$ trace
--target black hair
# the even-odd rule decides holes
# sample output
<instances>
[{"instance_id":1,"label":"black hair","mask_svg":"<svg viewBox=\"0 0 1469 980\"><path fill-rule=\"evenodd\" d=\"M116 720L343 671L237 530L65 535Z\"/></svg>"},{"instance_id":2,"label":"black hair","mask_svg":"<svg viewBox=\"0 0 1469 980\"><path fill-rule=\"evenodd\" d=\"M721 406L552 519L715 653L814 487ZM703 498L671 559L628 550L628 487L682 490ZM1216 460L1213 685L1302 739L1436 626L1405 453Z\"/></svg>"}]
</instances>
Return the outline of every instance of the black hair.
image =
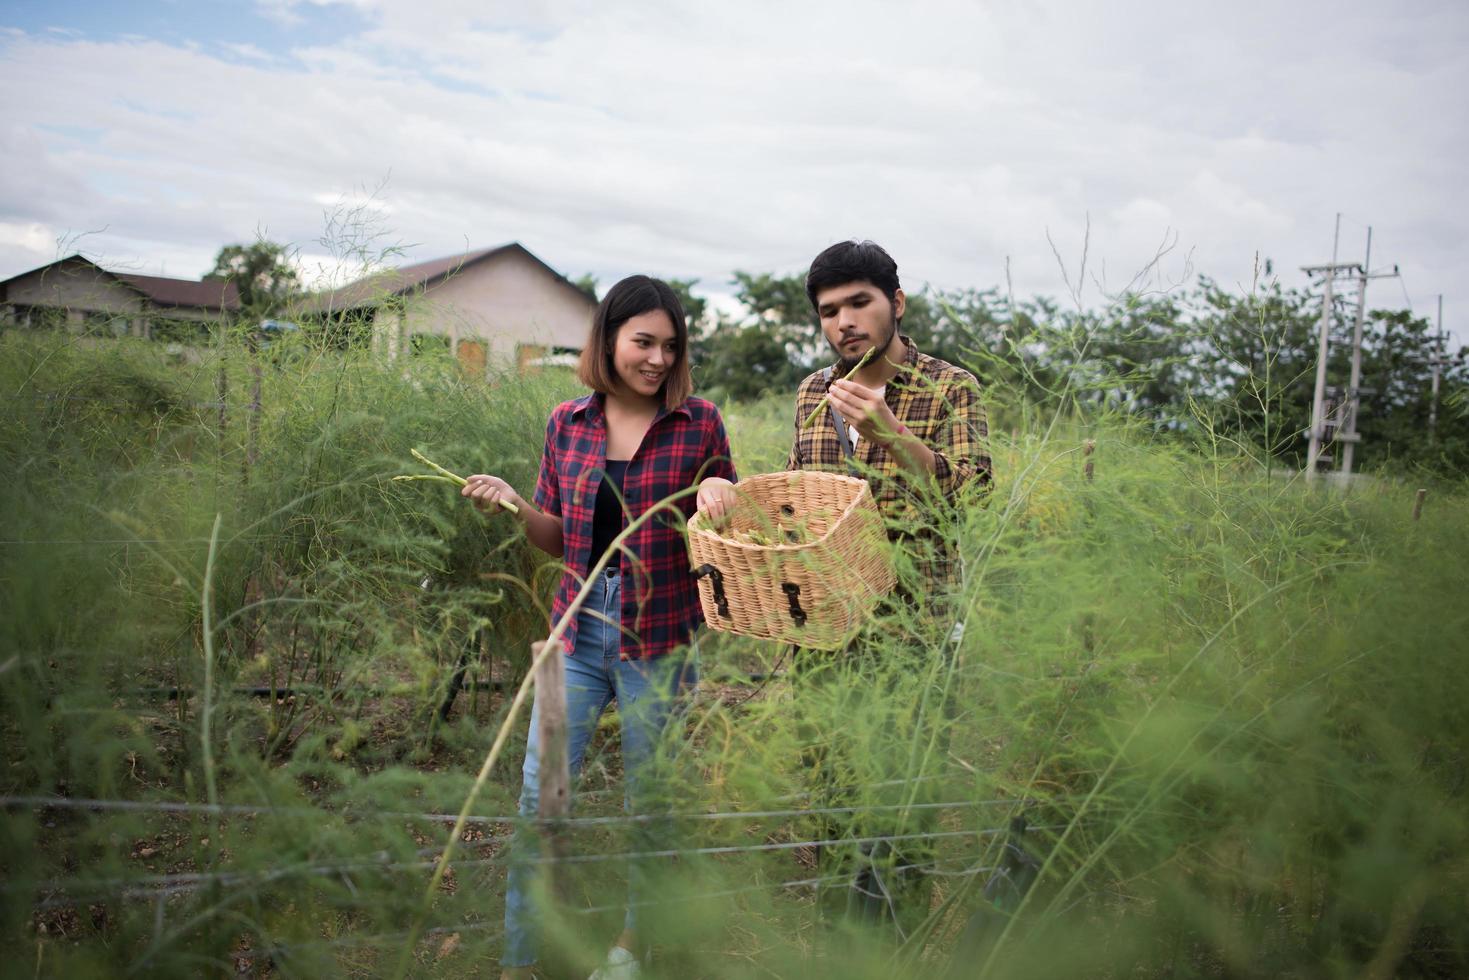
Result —
<instances>
[{"instance_id":1,"label":"black hair","mask_svg":"<svg viewBox=\"0 0 1469 980\"><path fill-rule=\"evenodd\" d=\"M806 278L805 287L808 298L815 310L817 293L825 289L854 282L867 282L884 293L890 303L894 303L896 292L901 288L896 263L882 247L869 240L840 242L826 248L813 260Z\"/></svg>"},{"instance_id":2,"label":"black hair","mask_svg":"<svg viewBox=\"0 0 1469 980\"><path fill-rule=\"evenodd\" d=\"M657 310L665 311L671 321L675 332L676 362L671 366L662 388L664 403L667 408L677 407L689 397L693 388L688 359L688 330L686 317L678 296L666 282L644 275L633 275L618 282L608 290L593 315L591 334L579 360L578 373L580 380L595 391L609 395L616 386L616 372L613 366L611 350L619 329L630 319Z\"/></svg>"}]
</instances>

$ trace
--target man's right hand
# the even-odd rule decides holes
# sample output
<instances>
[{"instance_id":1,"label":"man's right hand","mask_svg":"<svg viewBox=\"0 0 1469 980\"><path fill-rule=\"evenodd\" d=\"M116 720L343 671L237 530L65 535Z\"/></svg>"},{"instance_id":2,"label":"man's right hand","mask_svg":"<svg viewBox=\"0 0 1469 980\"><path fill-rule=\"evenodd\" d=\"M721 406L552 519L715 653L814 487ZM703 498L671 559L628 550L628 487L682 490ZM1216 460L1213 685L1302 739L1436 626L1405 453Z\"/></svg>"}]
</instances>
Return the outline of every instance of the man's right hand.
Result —
<instances>
[{"instance_id":1,"label":"man's right hand","mask_svg":"<svg viewBox=\"0 0 1469 980\"><path fill-rule=\"evenodd\" d=\"M500 505L502 501L523 509L524 502L508 483L499 477L483 474L475 474L468 477L466 484L461 490L461 495L470 499L477 509L488 515L500 512L505 509Z\"/></svg>"}]
</instances>

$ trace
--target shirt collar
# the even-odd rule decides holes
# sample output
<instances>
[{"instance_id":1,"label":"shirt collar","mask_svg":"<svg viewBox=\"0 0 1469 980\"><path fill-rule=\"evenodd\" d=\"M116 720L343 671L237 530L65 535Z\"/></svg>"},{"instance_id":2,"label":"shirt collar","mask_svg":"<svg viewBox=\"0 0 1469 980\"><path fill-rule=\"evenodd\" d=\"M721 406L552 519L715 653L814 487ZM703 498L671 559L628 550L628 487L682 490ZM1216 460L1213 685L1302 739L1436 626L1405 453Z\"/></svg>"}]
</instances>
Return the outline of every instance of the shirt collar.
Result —
<instances>
[{"instance_id":1,"label":"shirt collar","mask_svg":"<svg viewBox=\"0 0 1469 980\"><path fill-rule=\"evenodd\" d=\"M604 409L605 395L598 392L593 392L573 401L573 406L570 413L573 418L583 415L594 419L604 417ZM671 410L661 405L654 419L655 423L666 415L673 413L679 413L692 420L692 413L685 401Z\"/></svg>"},{"instance_id":2,"label":"shirt collar","mask_svg":"<svg viewBox=\"0 0 1469 980\"><path fill-rule=\"evenodd\" d=\"M896 374L886 383L900 387L910 380L918 365L919 352L915 344L909 336L899 333L899 338L903 341L906 352L904 363ZM832 378L841 377L841 364L837 362L831 366Z\"/></svg>"}]
</instances>

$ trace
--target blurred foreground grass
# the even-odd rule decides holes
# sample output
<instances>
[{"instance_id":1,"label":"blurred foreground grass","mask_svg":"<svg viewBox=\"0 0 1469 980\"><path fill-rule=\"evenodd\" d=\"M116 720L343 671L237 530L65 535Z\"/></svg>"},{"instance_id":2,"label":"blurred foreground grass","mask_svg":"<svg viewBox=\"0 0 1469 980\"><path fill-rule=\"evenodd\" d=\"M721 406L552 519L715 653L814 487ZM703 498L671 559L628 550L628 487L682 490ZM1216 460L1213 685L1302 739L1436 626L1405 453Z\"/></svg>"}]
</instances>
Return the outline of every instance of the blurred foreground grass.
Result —
<instances>
[{"instance_id":1,"label":"blurred foreground grass","mask_svg":"<svg viewBox=\"0 0 1469 980\"><path fill-rule=\"evenodd\" d=\"M1264 474L1245 453L1156 435L1119 418L1033 411L994 424L995 488L949 515L964 552L963 639L955 658L903 659L927 612L924 605L873 625L878 653L863 670L819 689L798 687L779 649L714 635L702 647L705 684L664 767L674 811L744 815L679 821L675 841L689 850L658 885L670 901L648 912L657 976L1040 976L1460 976L1469 973L1465 803L1469 509L1462 486L1437 488L1415 523L1412 486L1381 480L1339 495ZM262 411L251 427L249 358L230 352L221 425L218 362L175 366L146 344L91 345L0 335L0 451L6 471L0 555L0 679L5 795L203 806L212 776L227 810L69 809L11 802L3 812L3 936L37 975L382 975L404 940L447 826L422 814L456 812L504 709L488 682L514 681L539 630L555 568L526 549L508 521L484 521L435 484L390 485L414 445L458 471L498 471L529 492L550 407L577 389L559 373L467 383L449 360L392 364L277 346L262 363ZM857 836L891 800L894 777L939 803L930 919L905 942L825 932L814 911L808 757L814 746L844 744L852 812L837 832ZM519 746L510 746L414 952L425 976L482 975L497 957L505 837L519 783ZM1026 839L1045 871L1018 915L974 947L963 940L1007 818L1023 811L1036 828ZM587 860L570 868L571 913L551 930L568 956L589 970L620 924L621 861ZM786 399L724 407L741 473L783 466L791 420ZM578 814L615 819L621 797L615 721L605 725L588 756ZM584 860L629 849L627 827L611 819L575 830L572 851ZM465 653L474 681L446 722L437 717L450 675ZM222 523L209 592L215 643L202 643L205 568L216 514ZM235 693L248 685L292 690L274 698ZM783 672L752 686L749 668ZM951 684L949 709L931 692Z\"/></svg>"}]
</instances>

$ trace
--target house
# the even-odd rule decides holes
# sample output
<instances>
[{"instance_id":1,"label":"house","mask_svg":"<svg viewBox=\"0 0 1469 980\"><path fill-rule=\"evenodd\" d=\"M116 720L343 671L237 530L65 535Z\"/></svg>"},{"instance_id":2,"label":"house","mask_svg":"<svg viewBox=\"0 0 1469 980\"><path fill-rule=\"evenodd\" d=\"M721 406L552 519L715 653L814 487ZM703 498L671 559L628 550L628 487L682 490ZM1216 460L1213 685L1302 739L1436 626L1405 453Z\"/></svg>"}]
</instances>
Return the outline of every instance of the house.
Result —
<instances>
[{"instance_id":1,"label":"house","mask_svg":"<svg viewBox=\"0 0 1469 980\"><path fill-rule=\"evenodd\" d=\"M432 348L451 350L470 374L483 375L490 361L521 366L551 362L579 352L587 337L596 300L518 243L513 243L379 272L335 290L316 294L291 312L291 318L323 326L336 344L342 347L369 345L391 357Z\"/></svg>"},{"instance_id":2,"label":"house","mask_svg":"<svg viewBox=\"0 0 1469 980\"><path fill-rule=\"evenodd\" d=\"M194 344L207 339L212 327L240 308L235 283L215 280L196 281L105 270L79 253L0 282L0 320L19 327L54 327L94 336L132 336Z\"/></svg>"}]
</instances>

